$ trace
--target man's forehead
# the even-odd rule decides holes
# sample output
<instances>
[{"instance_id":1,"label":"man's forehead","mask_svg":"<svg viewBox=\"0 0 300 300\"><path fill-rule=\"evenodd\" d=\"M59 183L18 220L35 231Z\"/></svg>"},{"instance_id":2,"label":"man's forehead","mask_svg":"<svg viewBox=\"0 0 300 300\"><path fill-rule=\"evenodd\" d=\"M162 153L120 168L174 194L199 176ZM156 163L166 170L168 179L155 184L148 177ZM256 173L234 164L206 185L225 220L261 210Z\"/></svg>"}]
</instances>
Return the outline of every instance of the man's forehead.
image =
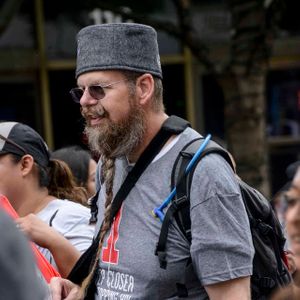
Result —
<instances>
[{"instance_id":1,"label":"man's forehead","mask_svg":"<svg viewBox=\"0 0 300 300\"><path fill-rule=\"evenodd\" d=\"M93 84L106 83L111 80L119 79L122 76L120 71L116 70L109 70L105 71L93 71L84 73L79 76L77 80L77 84L80 86L81 85L85 85L88 83L89 85Z\"/></svg>"}]
</instances>

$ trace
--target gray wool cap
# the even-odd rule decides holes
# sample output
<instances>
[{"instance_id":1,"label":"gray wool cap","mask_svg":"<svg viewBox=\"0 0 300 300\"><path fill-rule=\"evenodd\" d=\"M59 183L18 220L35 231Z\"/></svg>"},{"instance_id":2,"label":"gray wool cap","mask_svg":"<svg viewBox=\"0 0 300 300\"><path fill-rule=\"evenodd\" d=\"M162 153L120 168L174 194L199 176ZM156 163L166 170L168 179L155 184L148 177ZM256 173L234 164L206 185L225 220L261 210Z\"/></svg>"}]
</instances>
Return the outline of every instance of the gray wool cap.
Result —
<instances>
[{"instance_id":1,"label":"gray wool cap","mask_svg":"<svg viewBox=\"0 0 300 300\"><path fill-rule=\"evenodd\" d=\"M162 74L157 39L157 33L152 27L140 24L132 23L114 23L112 24L105 24L88 26L80 30L77 36L77 57L76 78L83 73L91 71L102 70L128 70L151 74L162 79Z\"/></svg>"}]
</instances>

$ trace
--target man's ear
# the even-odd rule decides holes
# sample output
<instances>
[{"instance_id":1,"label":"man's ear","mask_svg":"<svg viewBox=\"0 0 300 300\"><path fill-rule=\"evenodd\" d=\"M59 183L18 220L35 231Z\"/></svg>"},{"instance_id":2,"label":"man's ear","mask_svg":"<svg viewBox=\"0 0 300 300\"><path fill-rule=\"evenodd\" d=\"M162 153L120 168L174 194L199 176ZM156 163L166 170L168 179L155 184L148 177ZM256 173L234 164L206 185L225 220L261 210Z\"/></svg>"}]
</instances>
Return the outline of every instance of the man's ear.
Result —
<instances>
[{"instance_id":1,"label":"man's ear","mask_svg":"<svg viewBox=\"0 0 300 300\"><path fill-rule=\"evenodd\" d=\"M136 87L137 85L137 94L139 101L140 104L143 105L149 103L149 100L152 99L154 91L154 80L151 74L147 73L146 73L141 76L137 78Z\"/></svg>"},{"instance_id":2,"label":"man's ear","mask_svg":"<svg viewBox=\"0 0 300 300\"><path fill-rule=\"evenodd\" d=\"M21 166L21 171L23 176L25 176L30 173L33 168L34 164L34 160L32 156L28 154L27 154L22 157L20 162Z\"/></svg>"}]
</instances>

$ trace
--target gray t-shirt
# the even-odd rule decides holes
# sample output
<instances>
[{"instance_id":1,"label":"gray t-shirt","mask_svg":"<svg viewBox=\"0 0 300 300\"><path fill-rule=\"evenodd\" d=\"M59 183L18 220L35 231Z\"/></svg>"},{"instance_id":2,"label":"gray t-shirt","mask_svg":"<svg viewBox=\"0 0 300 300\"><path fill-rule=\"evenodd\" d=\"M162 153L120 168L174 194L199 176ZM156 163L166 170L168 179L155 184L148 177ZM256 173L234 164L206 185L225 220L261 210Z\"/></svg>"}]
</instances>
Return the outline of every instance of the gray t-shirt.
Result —
<instances>
[{"instance_id":1,"label":"gray t-shirt","mask_svg":"<svg viewBox=\"0 0 300 300\"><path fill-rule=\"evenodd\" d=\"M38 278L36 266L34 262L33 256L30 250L29 243L16 227L15 223L4 213L0 209L0 234L1 238L0 247L0 299L11 300L44 300L47 296L47 287L45 282Z\"/></svg>"},{"instance_id":2,"label":"gray t-shirt","mask_svg":"<svg viewBox=\"0 0 300 300\"><path fill-rule=\"evenodd\" d=\"M188 289L189 299L208 299L203 286L240 277L252 275L252 261L254 253L248 219L234 174L228 164L220 156L213 154L206 157L198 165L194 173L191 191L191 206L190 211L191 219L192 241L191 247L174 220L170 224L167 242L167 270L161 269L159 265L158 257L154 254L162 223L151 215L151 210L160 205L170 192L171 173L174 162L179 152L187 142L200 135L189 127L182 133L174 146L158 159L153 161L144 172L125 200L104 243L102 252L100 265L101 269L98 284L98 295L95 299L177 299L177 283L185 284ZM116 160L116 170L114 184L114 194L118 190L130 168L125 158ZM103 218L105 186L101 186L98 202L98 229ZM191 256L192 264L187 265Z\"/></svg>"}]
</instances>

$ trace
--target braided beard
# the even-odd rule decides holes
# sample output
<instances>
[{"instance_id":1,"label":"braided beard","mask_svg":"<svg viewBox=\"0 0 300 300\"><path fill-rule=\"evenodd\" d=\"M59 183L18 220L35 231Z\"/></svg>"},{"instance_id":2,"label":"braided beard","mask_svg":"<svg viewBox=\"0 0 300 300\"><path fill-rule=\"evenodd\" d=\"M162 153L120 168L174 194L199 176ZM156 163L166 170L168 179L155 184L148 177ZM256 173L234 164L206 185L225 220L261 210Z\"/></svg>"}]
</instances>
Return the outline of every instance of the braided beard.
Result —
<instances>
[{"instance_id":1,"label":"braided beard","mask_svg":"<svg viewBox=\"0 0 300 300\"><path fill-rule=\"evenodd\" d=\"M101 155L113 158L130 154L137 146L141 144L145 132L144 111L132 101L130 101L130 109L128 115L118 122L111 121L107 113L102 106L97 109L100 110L93 113L104 116L106 122L98 126L90 126L87 124L84 131L88 138L90 149ZM82 111L83 116L88 115L88 112Z\"/></svg>"}]
</instances>

